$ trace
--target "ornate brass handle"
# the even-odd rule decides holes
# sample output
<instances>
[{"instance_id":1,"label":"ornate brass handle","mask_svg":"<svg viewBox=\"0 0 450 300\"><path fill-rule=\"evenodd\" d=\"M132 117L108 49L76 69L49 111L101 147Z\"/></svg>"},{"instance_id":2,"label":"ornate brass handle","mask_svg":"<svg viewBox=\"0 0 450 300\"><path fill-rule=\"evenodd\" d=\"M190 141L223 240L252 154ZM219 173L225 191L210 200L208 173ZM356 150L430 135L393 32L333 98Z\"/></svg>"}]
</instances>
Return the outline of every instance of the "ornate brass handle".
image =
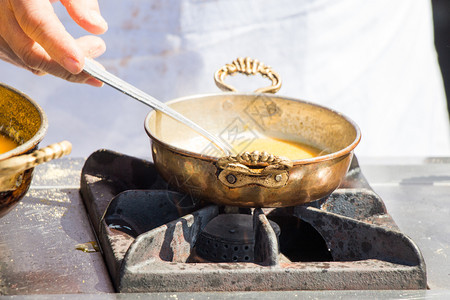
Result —
<instances>
[{"instance_id":1,"label":"ornate brass handle","mask_svg":"<svg viewBox=\"0 0 450 300\"><path fill-rule=\"evenodd\" d=\"M218 178L221 182L227 186L236 188L237 187L253 184L271 188L279 188L286 185L289 175L289 169L294 165L289 159L272 155L266 152L261 152L255 151L251 153L247 152L234 156L223 157L218 160L217 165L222 171L219 173Z\"/></svg>"},{"instance_id":2,"label":"ornate brass handle","mask_svg":"<svg viewBox=\"0 0 450 300\"><path fill-rule=\"evenodd\" d=\"M272 85L268 87L260 88L255 91L257 93L276 93L281 87L281 79L279 75L268 66L261 62L256 59L248 58L238 58L231 63L226 65L217 71L214 76L215 82L218 87L222 90L227 91L238 91L230 85L224 83L224 80L227 75L233 75L237 72L242 73L248 75L254 75L260 73L263 77L267 77L272 81Z\"/></svg>"},{"instance_id":3,"label":"ornate brass handle","mask_svg":"<svg viewBox=\"0 0 450 300\"><path fill-rule=\"evenodd\" d=\"M48 161L59 158L70 153L73 145L67 141L62 141L34 151L31 153L18 156L7 159L0 162L0 191L14 190L21 181L21 172Z\"/></svg>"}]
</instances>

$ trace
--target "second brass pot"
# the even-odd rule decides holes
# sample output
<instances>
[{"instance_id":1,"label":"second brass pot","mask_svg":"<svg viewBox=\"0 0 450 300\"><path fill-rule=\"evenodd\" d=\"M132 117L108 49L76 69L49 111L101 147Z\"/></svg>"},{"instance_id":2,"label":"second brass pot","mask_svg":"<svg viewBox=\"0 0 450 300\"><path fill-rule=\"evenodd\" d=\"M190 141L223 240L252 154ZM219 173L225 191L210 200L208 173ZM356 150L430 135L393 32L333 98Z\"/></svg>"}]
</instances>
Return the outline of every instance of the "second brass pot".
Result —
<instances>
[{"instance_id":1,"label":"second brass pot","mask_svg":"<svg viewBox=\"0 0 450 300\"><path fill-rule=\"evenodd\" d=\"M4 84L0 83L0 133L14 141L17 145L14 149L0 154L0 217L5 215L14 208L27 192L30 186L32 180L34 167L39 164L55 159L70 153L71 149L71 144L65 141L48 146L38 150L39 144L44 137L48 127L48 123L47 118L42 108L34 101L26 95L11 87Z\"/></svg>"}]
</instances>

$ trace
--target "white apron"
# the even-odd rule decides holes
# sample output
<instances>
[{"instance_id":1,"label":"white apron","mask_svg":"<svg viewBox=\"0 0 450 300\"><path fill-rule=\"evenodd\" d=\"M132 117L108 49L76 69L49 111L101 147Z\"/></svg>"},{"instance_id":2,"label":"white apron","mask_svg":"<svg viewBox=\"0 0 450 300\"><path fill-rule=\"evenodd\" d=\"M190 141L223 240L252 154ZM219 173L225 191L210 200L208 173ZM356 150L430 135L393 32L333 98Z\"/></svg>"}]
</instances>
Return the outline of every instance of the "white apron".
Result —
<instances>
[{"instance_id":1,"label":"white apron","mask_svg":"<svg viewBox=\"0 0 450 300\"><path fill-rule=\"evenodd\" d=\"M283 85L278 94L310 101L332 108L352 118L362 129L362 141L355 151L357 156L423 156L450 155L450 140L448 116L442 82L434 48L430 0L384 0L374 1L350 0L191 0L106 0L100 2L102 14L109 24L109 31L103 35L107 45L107 51L99 60L107 69L163 101L187 95L218 92L213 81L213 73L223 65L241 56L254 57L273 67L282 77ZM44 144L67 139L74 143L73 156L86 156L101 147L141 157L150 157L149 142L143 128L144 117L150 109L106 86L100 89L66 82L50 76L38 77L2 62L0 66L0 80L28 94L43 106L49 118L50 126ZM77 36L86 34L75 25L58 3L56 9L69 32ZM251 91L244 85L241 90Z\"/></svg>"}]
</instances>

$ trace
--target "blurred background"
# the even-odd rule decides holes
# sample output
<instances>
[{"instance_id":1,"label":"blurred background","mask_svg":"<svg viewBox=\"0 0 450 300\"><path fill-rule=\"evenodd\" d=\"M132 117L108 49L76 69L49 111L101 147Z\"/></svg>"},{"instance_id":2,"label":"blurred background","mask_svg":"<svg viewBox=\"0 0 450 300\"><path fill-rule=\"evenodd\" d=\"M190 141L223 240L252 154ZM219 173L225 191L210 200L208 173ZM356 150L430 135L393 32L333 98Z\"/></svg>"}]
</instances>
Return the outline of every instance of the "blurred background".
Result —
<instances>
[{"instance_id":1,"label":"blurred background","mask_svg":"<svg viewBox=\"0 0 450 300\"><path fill-rule=\"evenodd\" d=\"M411 0L370 2L362 1L264 1L265 7L257 1L244 1L254 6L243 8L244 4L237 1L225 1L99 0L103 15L110 25L108 32L102 36L107 44L107 52L98 59L110 72L126 80L164 102L182 96L220 92L213 82L213 72L240 56L250 56L270 65L282 76L283 86L278 94L310 101L332 108L349 116L361 127L363 138L356 151L357 156L416 155L436 155L425 131L418 133L424 123L443 119L445 103L441 100L437 111L430 115L428 107L434 107L437 99L442 100L442 93L432 95L430 85L436 84L439 70L428 62L436 62L430 35L432 24L429 18L421 18L423 12L433 10L436 47L447 93L450 96L450 0L417 1L418 5L411 5ZM0 81L27 94L42 106L49 119L49 128L41 146L67 139L73 143L72 157L86 157L101 147L144 158L150 157L150 142L144 130L144 118L151 109L108 87L98 88L66 82L51 76L39 77L0 60ZM55 10L68 31L76 37L87 34L70 19L61 3L55 3ZM233 6L240 10L233 10L233 18L224 18L217 22L218 17L226 16L230 12L221 6ZM290 38L290 47L278 47L287 40L277 37L281 31ZM442 139L442 132L435 132L434 139ZM379 67L373 70L367 65L370 61ZM393 128L389 125L393 118L399 126ZM344 10L348 2L354 6L350 11ZM405 70L411 74L411 78L404 79ZM428 113L412 115L411 110ZM375 34L371 30L378 26L381 30ZM428 60L420 61L425 52ZM257 39L258 45L247 42ZM309 53L320 53L309 58ZM303 11L302 6L312 6Z\"/></svg>"}]
</instances>

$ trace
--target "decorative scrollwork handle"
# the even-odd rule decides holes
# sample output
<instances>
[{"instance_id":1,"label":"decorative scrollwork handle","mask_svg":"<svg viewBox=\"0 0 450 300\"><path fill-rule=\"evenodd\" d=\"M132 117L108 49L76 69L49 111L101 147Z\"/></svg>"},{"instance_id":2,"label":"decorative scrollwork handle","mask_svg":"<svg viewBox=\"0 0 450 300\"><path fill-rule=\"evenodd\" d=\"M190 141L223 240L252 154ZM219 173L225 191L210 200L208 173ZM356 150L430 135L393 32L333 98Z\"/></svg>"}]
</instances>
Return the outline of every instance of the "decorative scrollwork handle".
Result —
<instances>
[{"instance_id":1,"label":"decorative scrollwork handle","mask_svg":"<svg viewBox=\"0 0 450 300\"><path fill-rule=\"evenodd\" d=\"M67 141L62 141L34 151L29 154L25 154L0 161L0 191L8 191L17 188L21 181L21 172L32 168L38 165L61 157L70 153L73 145Z\"/></svg>"},{"instance_id":2,"label":"decorative scrollwork handle","mask_svg":"<svg viewBox=\"0 0 450 300\"><path fill-rule=\"evenodd\" d=\"M233 75L237 72L242 73L248 75L254 75L260 73L264 77L268 77L272 82L272 86L260 88L255 91L257 93L276 93L281 87L281 79L279 75L272 68L257 60L248 57L244 58L240 57L235 60L230 64L226 65L217 71L214 76L215 82L218 87L222 90L227 91L237 91L233 86L224 83L225 77L229 75Z\"/></svg>"},{"instance_id":3,"label":"decorative scrollwork handle","mask_svg":"<svg viewBox=\"0 0 450 300\"><path fill-rule=\"evenodd\" d=\"M253 184L271 188L279 188L286 185L287 181L289 178L289 169L293 166L293 162L287 158L275 156L266 152L253 151L252 153L246 152L233 156L229 156L223 157L218 160L217 165L222 170L218 175L218 179L224 184L230 187L240 187Z\"/></svg>"},{"instance_id":4,"label":"decorative scrollwork handle","mask_svg":"<svg viewBox=\"0 0 450 300\"><path fill-rule=\"evenodd\" d=\"M244 152L239 154L235 156L228 156L220 158L217 163L219 167L224 168L231 163L239 163L247 166L256 167L270 167L270 169L290 169L293 165L292 161L286 158L278 156L275 156L265 151L261 152L257 151L252 152Z\"/></svg>"}]
</instances>

